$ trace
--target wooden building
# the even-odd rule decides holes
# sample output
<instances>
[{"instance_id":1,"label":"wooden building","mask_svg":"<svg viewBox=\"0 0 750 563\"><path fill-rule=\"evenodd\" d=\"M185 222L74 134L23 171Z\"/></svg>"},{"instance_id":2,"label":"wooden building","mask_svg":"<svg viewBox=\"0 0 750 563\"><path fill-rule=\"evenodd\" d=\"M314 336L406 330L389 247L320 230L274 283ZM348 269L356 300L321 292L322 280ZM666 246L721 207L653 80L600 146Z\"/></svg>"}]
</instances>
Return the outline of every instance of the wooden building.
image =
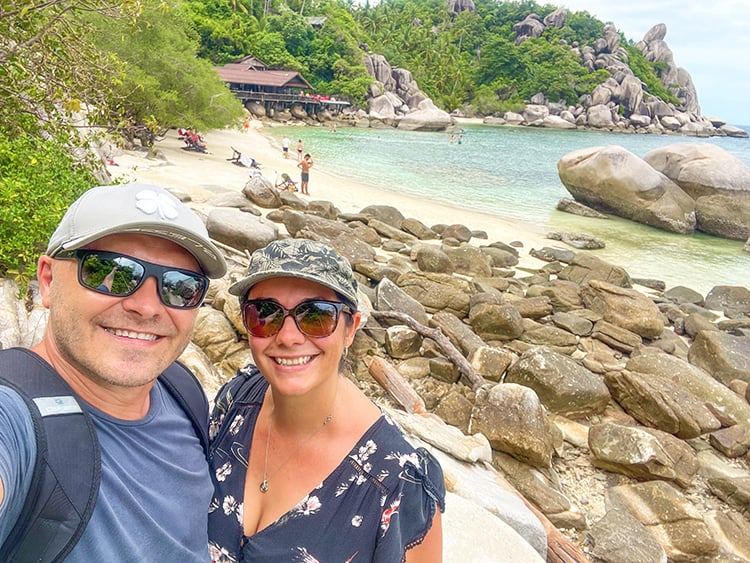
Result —
<instances>
[{"instance_id":1,"label":"wooden building","mask_svg":"<svg viewBox=\"0 0 750 563\"><path fill-rule=\"evenodd\" d=\"M348 102L313 94L311 86L299 72L283 70L272 70L262 61L252 56L247 56L239 61L215 68L221 78L235 95L246 105L250 102L256 102L262 104L267 112L289 109L296 104L301 105L308 114L314 114L324 108L337 113L343 106L349 106Z\"/></svg>"}]
</instances>

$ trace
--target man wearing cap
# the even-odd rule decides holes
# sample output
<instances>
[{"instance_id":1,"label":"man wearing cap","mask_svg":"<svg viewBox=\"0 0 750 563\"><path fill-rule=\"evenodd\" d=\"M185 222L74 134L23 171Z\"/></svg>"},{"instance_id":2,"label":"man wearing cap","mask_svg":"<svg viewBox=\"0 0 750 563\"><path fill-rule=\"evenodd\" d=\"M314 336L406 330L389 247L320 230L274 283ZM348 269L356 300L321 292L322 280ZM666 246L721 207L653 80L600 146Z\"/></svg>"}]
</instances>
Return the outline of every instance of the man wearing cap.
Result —
<instances>
[{"instance_id":1,"label":"man wearing cap","mask_svg":"<svg viewBox=\"0 0 750 563\"><path fill-rule=\"evenodd\" d=\"M199 217L165 190L155 186L132 184L91 188L69 208L38 261L38 280L43 305L50 310L44 339L24 353L66 382L80 405L90 416L98 438L101 462L101 483L91 519L65 561L143 561L178 562L207 561L207 514L212 488L202 443L188 415L158 377L174 364L189 342L198 309L208 288L208 278L221 278L226 272L225 261ZM7 539L31 490L30 485L36 457L33 427L27 404L9 387L0 386L0 546Z\"/></svg>"}]
</instances>

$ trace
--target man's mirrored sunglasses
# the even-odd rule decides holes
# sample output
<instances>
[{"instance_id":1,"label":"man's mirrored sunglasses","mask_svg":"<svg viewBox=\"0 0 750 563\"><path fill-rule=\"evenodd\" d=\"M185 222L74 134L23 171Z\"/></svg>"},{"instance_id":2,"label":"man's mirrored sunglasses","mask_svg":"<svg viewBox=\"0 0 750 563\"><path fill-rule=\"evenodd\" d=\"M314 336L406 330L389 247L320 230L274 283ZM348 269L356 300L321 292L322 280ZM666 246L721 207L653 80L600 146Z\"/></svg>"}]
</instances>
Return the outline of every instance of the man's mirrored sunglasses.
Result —
<instances>
[{"instance_id":1,"label":"man's mirrored sunglasses","mask_svg":"<svg viewBox=\"0 0 750 563\"><path fill-rule=\"evenodd\" d=\"M287 309L275 301L268 299L243 300L241 307L244 325L250 334L255 337L266 338L276 335L280 331L287 316L292 317L299 331L310 337L319 338L330 336L336 329L340 313L352 314L351 308L341 302L321 300L308 300L300 303L291 309Z\"/></svg>"},{"instance_id":2,"label":"man's mirrored sunglasses","mask_svg":"<svg viewBox=\"0 0 750 563\"><path fill-rule=\"evenodd\" d=\"M193 271L155 264L122 254L98 250L82 249L83 250L63 251L55 255L55 259L75 259L78 263L78 281L83 287L99 293L116 297L125 297L134 293L148 277L155 276L158 286L158 293L165 306L180 309L191 309L200 306L208 288L209 280L205 275Z\"/></svg>"}]
</instances>

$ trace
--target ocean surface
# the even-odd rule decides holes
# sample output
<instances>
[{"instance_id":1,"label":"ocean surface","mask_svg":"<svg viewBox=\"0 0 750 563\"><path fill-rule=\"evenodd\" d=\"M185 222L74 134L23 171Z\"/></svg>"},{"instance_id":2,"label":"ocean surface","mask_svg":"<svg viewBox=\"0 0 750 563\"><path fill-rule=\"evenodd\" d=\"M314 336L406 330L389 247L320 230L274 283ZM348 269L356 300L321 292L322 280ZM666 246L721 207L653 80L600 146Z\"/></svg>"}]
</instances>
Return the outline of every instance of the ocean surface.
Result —
<instances>
[{"instance_id":1,"label":"ocean surface","mask_svg":"<svg viewBox=\"0 0 750 563\"><path fill-rule=\"evenodd\" d=\"M722 138L699 139L679 136L631 134L585 131L560 131L531 128L463 124L462 144L450 144L448 133L405 132L394 129L366 129L339 127L336 133L329 133L327 127L267 127L265 133L280 141L283 134L288 134L294 144L300 137L316 161L328 171L386 191L394 191L447 204L456 208L456 222L461 223L460 208L472 209L522 223L524 228L540 234L554 231L585 233L606 241L606 249L591 251L603 259L625 268L632 277L664 280L668 287L683 285L705 294L715 285L739 285L750 287L750 254L742 250L744 242L727 240L702 234L677 235L614 217L608 220L585 218L557 211L554 207L562 197L571 197L558 177L557 162L565 154L584 147L618 145L641 157L653 149L680 142L716 144L750 166L750 139ZM401 210L405 215L420 219L418 208ZM550 240L550 246L566 246L559 242Z\"/></svg>"}]
</instances>

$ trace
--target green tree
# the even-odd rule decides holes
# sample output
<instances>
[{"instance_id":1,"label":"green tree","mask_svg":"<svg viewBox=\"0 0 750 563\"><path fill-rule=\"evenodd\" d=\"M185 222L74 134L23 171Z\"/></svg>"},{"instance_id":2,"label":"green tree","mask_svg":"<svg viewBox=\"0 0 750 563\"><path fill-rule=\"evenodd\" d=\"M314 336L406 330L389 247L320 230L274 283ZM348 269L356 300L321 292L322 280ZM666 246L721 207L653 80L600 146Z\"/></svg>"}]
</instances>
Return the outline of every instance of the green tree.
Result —
<instances>
[{"instance_id":1,"label":"green tree","mask_svg":"<svg viewBox=\"0 0 750 563\"><path fill-rule=\"evenodd\" d=\"M176 0L169 4L163 0L144 0L142 13L135 22L120 20L112 21L97 15L90 19L94 29L93 41L101 51L115 54L124 64L124 76L116 87L123 101L118 109L124 124L139 127L154 123L158 127L187 125L203 129L222 127L239 119L243 111L241 105L225 86L209 62L196 58L198 46L197 37L191 31L190 22Z\"/></svg>"}]
</instances>

